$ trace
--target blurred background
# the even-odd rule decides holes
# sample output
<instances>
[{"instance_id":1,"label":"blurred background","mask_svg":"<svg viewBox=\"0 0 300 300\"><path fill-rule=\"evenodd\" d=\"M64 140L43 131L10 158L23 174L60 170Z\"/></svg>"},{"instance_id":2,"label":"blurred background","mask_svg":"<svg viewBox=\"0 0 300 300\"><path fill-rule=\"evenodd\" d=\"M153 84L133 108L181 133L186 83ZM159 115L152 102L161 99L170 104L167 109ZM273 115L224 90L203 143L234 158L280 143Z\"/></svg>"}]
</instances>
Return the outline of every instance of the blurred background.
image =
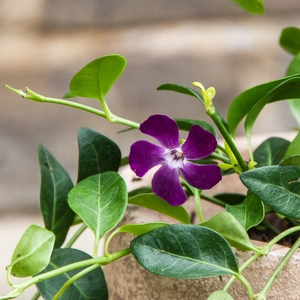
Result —
<instances>
[{"instance_id":1,"label":"blurred background","mask_svg":"<svg viewBox=\"0 0 300 300\"><path fill-rule=\"evenodd\" d=\"M130 145L141 136L137 131L116 134L125 127L110 124L105 120L85 112L62 106L38 103L24 99L5 88L3 83L24 91L26 86L43 95L60 98L68 91L68 85L73 75L89 62L99 57L113 53L122 54L127 60L127 68L106 97L112 111L122 117L141 122L153 113L164 113L174 117L207 119L203 107L196 99L172 92L156 91L157 86L170 81L192 87L192 81L201 81L206 87L215 86L217 93L214 102L217 109L225 116L230 102L245 89L283 77L291 57L278 46L281 31L284 27L299 26L300 0L266 1L266 13L261 16L250 15L228 0L189 0L185 1L169 0L160 1L132 0L91 0L87 1L73 0L56 1L36 0L0 0L0 95L1 99L0 138L0 219L1 251L10 252L29 223L42 223L38 214L39 184L39 173L36 154L38 144L43 144L57 158L75 181L77 173L77 130L83 126L96 130L109 137L119 144L124 156L128 154ZM287 103L283 102L269 105L253 130L256 134L292 131L296 124L289 111ZM75 99L80 102L99 108L99 102L89 99ZM6 264L7 260L0 263L0 274ZM10 241L11 245L2 244L3 240ZM238 134L244 133L240 127ZM16 230L17 236L12 235Z\"/></svg>"}]
</instances>

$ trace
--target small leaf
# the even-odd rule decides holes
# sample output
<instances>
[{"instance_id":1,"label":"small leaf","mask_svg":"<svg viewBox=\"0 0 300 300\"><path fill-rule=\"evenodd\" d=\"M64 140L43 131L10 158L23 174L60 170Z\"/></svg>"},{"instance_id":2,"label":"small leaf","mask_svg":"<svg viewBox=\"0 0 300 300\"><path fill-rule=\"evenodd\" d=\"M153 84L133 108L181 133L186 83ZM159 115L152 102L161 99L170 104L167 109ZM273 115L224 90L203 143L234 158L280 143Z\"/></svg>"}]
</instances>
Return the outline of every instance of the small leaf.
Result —
<instances>
[{"instance_id":1,"label":"small leaf","mask_svg":"<svg viewBox=\"0 0 300 300\"><path fill-rule=\"evenodd\" d=\"M231 274L235 274L239 272L236 258L230 246L224 238L209 228L198 226L176 224L156 229L144 235L137 236L131 243L130 248L135 259L145 268L151 272L159 275L173 278L192 279L201 278Z\"/></svg>"},{"instance_id":2,"label":"small leaf","mask_svg":"<svg viewBox=\"0 0 300 300\"><path fill-rule=\"evenodd\" d=\"M86 128L80 128L78 134L79 157L78 178L78 182L92 175L94 175L108 171L117 171L120 165L121 159L121 152L118 146L111 140L99 133L90 129Z\"/></svg>"},{"instance_id":3,"label":"small leaf","mask_svg":"<svg viewBox=\"0 0 300 300\"><path fill-rule=\"evenodd\" d=\"M188 214L186 210L181 206L172 206L165 201L155 195L156 194L150 193L146 193L148 194L140 194L129 198L128 203L144 207L161 213L171 217L181 222L181 223L188 224L190 223L190 219Z\"/></svg>"},{"instance_id":4,"label":"small leaf","mask_svg":"<svg viewBox=\"0 0 300 300\"><path fill-rule=\"evenodd\" d=\"M165 83L167 84L163 84L158 87L157 90L163 90L174 91L180 93L181 93L192 96L196 98L203 104L204 104L204 101L202 95L193 89L190 88L184 85L175 84L171 83Z\"/></svg>"},{"instance_id":5,"label":"small leaf","mask_svg":"<svg viewBox=\"0 0 300 300\"><path fill-rule=\"evenodd\" d=\"M79 182L70 192L68 201L70 206L81 218L84 222L92 231L95 235L96 240L98 241L109 231L117 225L124 215L127 203L127 192L126 185L122 177L118 173L112 172L103 173L91 176Z\"/></svg>"},{"instance_id":6,"label":"small leaf","mask_svg":"<svg viewBox=\"0 0 300 300\"><path fill-rule=\"evenodd\" d=\"M286 152L285 153L284 158L287 158L291 156L298 155L300 154L300 131L290 144Z\"/></svg>"},{"instance_id":7,"label":"small leaf","mask_svg":"<svg viewBox=\"0 0 300 300\"><path fill-rule=\"evenodd\" d=\"M280 41L279 41L282 48L286 50L288 52L295 55L296 54L299 52L300 52L300 29L296 27L288 27L283 29L281 34Z\"/></svg>"},{"instance_id":8,"label":"small leaf","mask_svg":"<svg viewBox=\"0 0 300 300\"><path fill-rule=\"evenodd\" d=\"M31 225L25 232L18 243L14 251L12 256L10 268L10 272L13 276L20 277L27 277L32 276L43 270L49 263L55 240L54 234L50 231L44 228L40 227L36 225Z\"/></svg>"},{"instance_id":9,"label":"small leaf","mask_svg":"<svg viewBox=\"0 0 300 300\"><path fill-rule=\"evenodd\" d=\"M217 136L217 134L215 128L207 122L200 120L182 119L175 119L176 122L180 130L189 131L193 125L198 125L202 127L204 129L212 133L216 136Z\"/></svg>"},{"instance_id":10,"label":"small leaf","mask_svg":"<svg viewBox=\"0 0 300 300\"><path fill-rule=\"evenodd\" d=\"M232 205L236 205L241 203L245 200L246 196L241 194L231 193L224 193L220 194L214 195L214 197L228 204Z\"/></svg>"},{"instance_id":11,"label":"small leaf","mask_svg":"<svg viewBox=\"0 0 300 300\"><path fill-rule=\"evenodd\" d=\"M125 58L119 55L114 54L101 57L91 62L81 69L72 79L70 83L70 91L71 95L85 97L90 98L103 99L112 86L122 73L125 67L126 63Z\"/></svg>"},{"instance_id":12,"label":"small leaf","mask_svg":"<svg viewBox=\"0 0 300 300\"><path fill-rule=\"evenodd\" d=\"M41 145L38 148L38 153L40 172L41 183L40 186L40 208L46 228L54 233L56 237L55 248L60 247L63 243L74 218L74 213L69 206L67 200L69 191L74 187L71 179L67 172L63 168L56 160L46 148Z\"/></svg>"},{"instance_id":13,"label":"small leaf","mask_svg":"<svg viewBox=\"0 0 300 300\"><path fill-rule=\"evenodd\" d=\"M238 205L233 205L235 206L228 205L226 206L226 210L234 216L246 231L247 231L252 227L256 226L257 225L263 220L264 216L264 207L262 201L258 198L252 193L248 192L247 196L244 202Z\"/></svg>"},{"instance_id":14,"label":"small leaf","mask_svg":"<svg viewBox=\"0 0 300 300\"><path fill-rule=\"evenodd\" d=\"M252 244L246 231L233 215L231 213L224 211L214 216L209 220L201 224L201 225L209 228L217 232L221 235L228 241L231 246L236 248L236 249L244 251L248 250L257 251L257 248Z\"/></svg>"},{"instance_id":15,"label":"small leaf","mask_svg":"<svg viewBox=\"0 0 300 300\"><path fill-rule=\"evenodd\" d=\"M156 222L154 223L135 224L126 224L118 228L117 231L119 233L129 233L138 236L149 232L161 227L164 227L169 225L168 223Z\"/></svg>"},{"instance_id":16,"label":"small leaf","mask_svg":"<svg viewBox=\"0 0 300 300\"><path fill-rule=\"evenodd\" d=\"M257 162L256 168L257 167L261 167L265 166L276 165L280 163L280 162L283 158L290 144L290 142L284 139L273 137L275 138L270 138L266 140L261 144L257 148L254 153L254 161Z\"/></svg>"},{"instance_id":17,"label":"small leaf","mask_svg":"<svg viewBox=\"0 0 300 300\"><path fill-rule=\"evenodd\" d=\"M247 130L251 131L254 122L258 114L264 106L265 104L270 103L281 100L292 99L296 99L300 98L300 75L293 75L278 80L269 82L261 85L256 86L243 92L233 100L229 108L227 118L228 124L232 131L235 132L236 128L243 118L249 114L252 109L251 117L248 117L247 124Z\"/></svg>"},{"instance_id":18,"label":"small leaf","mask_svg":"<svg viewBox=\"0 0 300 300\"><path fill-rule=\"evenodd\" d=\"M234 300L231 295L226 292L222 290L221 290L213 292L213 293L209 296L207 300Z\"/></svg>"},{"instance_id":19,"label":"small leaf","mask_svg":"<svg viewBox=\"0 0 300 300\"><path fill-rule=\"evenodd\" d=\"M294 58L291 62L287 70L286 74L287 76L291 75L298 74L300 73L300 51ZM300 126L300 103L299 99L294 99L288 101L290 108L291 111L294 117L297 122L298 126Z\"/></svg>"},{"instance_id":20,"label":"small leaf","mask_svg":"<svg viewBox=\"0 0 300 300\"><path fill-rule=\"evenodd\" d=\"M241 6L242 8L250 13L255 14L263 14L265 10L264 7L264 0L231 0Z\"/></svg>"},{"instance_id":21,"label":"small leaf","mask_svg":"<svg viewBox=\"0 0 300 300\"><path fill-rule=\"evenodd\" d=\"M68 287L64 293L59 299L64 300L74 299L79 300L108 300L108 294L107 287L103 271L102 272L101 266L78 279ZM92 258L90 255L76 249L66 248L64 249L55 249L53 252L50 263L42 273L58 269L59 268L74 263ZM85 268L78 268L76 269L40 282L36 284L37 287L42 296L46 300L52 300L53 298L63 285L65 283L71 278L84 269Z\"/></svg>"},{"instance_id":22,"label":"small leaf","mask_svg":"<svg viewBox=\"0 0 300 300\"><path fill-rule=\"evenodd\" d=\"M277 212L291 218L300 219L300 167L294 166L270 166L255 169L242 173L240 177L245 186L265 203L275 210Z\"/></svg>"},{"instance_id":23,"label":"small leaf","mask_svg":"<svg viewBox=\"0 0 300 300\"><path fill-rule=\"evenodd\" d=\"M294 165L300 167L300 155L294 155L292 156L291 156L285 159L281 162L280 161L280 166Z\"/></svg>"}]
</instances>

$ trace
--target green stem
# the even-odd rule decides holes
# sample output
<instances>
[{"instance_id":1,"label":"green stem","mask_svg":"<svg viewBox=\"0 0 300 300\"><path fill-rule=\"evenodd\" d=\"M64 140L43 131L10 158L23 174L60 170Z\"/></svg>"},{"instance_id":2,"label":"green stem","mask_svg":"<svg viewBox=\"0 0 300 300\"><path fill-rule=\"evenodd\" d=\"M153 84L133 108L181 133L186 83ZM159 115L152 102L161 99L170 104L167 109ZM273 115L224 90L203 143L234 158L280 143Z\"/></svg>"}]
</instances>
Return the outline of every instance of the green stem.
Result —
<instances>
[{"instance_id":1,"label":"green stem","mask_svg":"<svg viewBox=\"0 0 300 300\"><path fill-rule=\"evenodd\" d=\"M231 163L229 159L223 155L216 153L211 154L208 158L212 158L217 159L225 163L229 164Z\"/></svg>"},{"instance_id":2,"label":"green stem","mask_svg":"<svg viewBox=\"0 0 300 300\"><path fill-rule=\"evenodd\" d=\"M258 258L264 254L261 253L265 253L265 255L269 253L270 249L282 239L287 236L295 232L300 231L300 226L298 226L288 229L272 239L267 245L262 248L260 252L258 252L253 255L240 267L239 268L240 272L242 272L244 270L253 262ZM235 279L235 277L231 277L226 284L223 289L225 291L227 291Z\"/></svg>"},{"instance_id":3,"label":"green stem","mask_svg":"<svg viewBox=\"0 0 300 300\"><path fill-rule=\"evenodd\" d=\"M100 265L95 264L85 269L80 272L79 272L71 278L65 282L58 292L55 295L52 300L59 300L60 298L68 287L74 282L78 279L90 272L100 267Z\"/></svg>"},{"instance_id":4,"label":"green stem","mask_svg":"<svg viewBox=\"0 0 300 300\"><path fill-rule=\"evenodd\" d=\"M208 196L210 195L202 194L201 193L201 198L205 200L209 201L215 204L220 205L220 206L225 207L227 203L214 197Z\"/></svg>"},{"instance_id":5,"label":"green stem","mask_svg":"<svg viewBox=\"0 0 300 300\"><path fill-rule=\"evenodd\" d=\"M230 148L237 160L242 170L242 171L246 171L247 169L246 163L244 161L239 151L238 150L234 141L230 134L228 132L224 125L221 121L214 109L210 109L212 110L207 111L207 113L212 119L218 128L220 132Z\"/></svg>"},{"instance_id":6,"label":"green stem","mask_svg":"<svg viewBox=\"0 0 300 300\"><path fill-rule=\"evenodd\" d=\"M22 96L23 98L33 100L33 101L51 103L67 106L75 108L106 118L111 122L120 124L128 126L132 128L139 128L140 125L137 123L120 117L116 116L109 112L104 112L100 110L93 108L89 106L78 103L71 101L48 97L43 96L34 92L28 88L26 88L26 92L25 94L22 90L18 90L11 87L7 85L5 85L6 87ZM108 109L107 105L103 107L107 107L107 109ZM105 114L108 113L108 116Z\"/></svg>"},{"instance_id":7,"label":"green stem","mask_svg":"<svg viewBox=\"0 0 300 300\"><path fill-rule=\"evenodd\" d=\"M258 294L256 294L257 299L265 299L267 294L269 290L280 273L287 264L293 255L298 249L300 245L300 238L297 239L297 240L284 257L278 265L275 270L272 274L263 288Z\"/></svg>"},{"instance_id":8,"label":"green stem","mask_svg":"<svg viewBox=\"0 0 300 300\"><path fill-rule=\"evenodd\" d=\"M26 289L32 285L45 280L51 278L78 268L90 266L96 264L102 266L110 263L120 258L130 254L131 252L129 248L124 249L109 255L108 257L104 256L81 261L70 264L48 272L38 275L19 285L15 285L13 290L5 296L0 296L0 299L7 299L14 298L18 296Z\"/></svg>"},{"instance_id":9,"label":"green stem","mask_svg":"<svg viewBox=\"0 0 300 300\"><path fill-rule=\"evenodd\" d=\"M78 238L84 231L87 227L88 226L84 223L83 223L74 234L68 242L65 247L66 248L70 248Z\"/></svg>"},{"instance_id":10,"label":"green stem","mask_svg":"<svg viewBox=\"0 0 300 300\"><path fill-rule=\"evenodd\" d=\"M40 293L38 290L33 296L31 299L32 300L38 300L40 297Z\"/></svg>"},{"instance_id":11,"label":"green stem","mask_svg":"<svg viewBox=\"0 0 300 300\"><path fill-rule=\"evenodd\" d=\"M237 274L239 275L235 275L237 279L238 279L243 283L247 290L249 297L249 299L253 300L252 299L254 298L254 294L251 286L249 282L242 274Z\"/></svg>"},{"instance_id":12,"label":"green stem","mask_svg":"<svg viewBox=\"0 0 300 300\"><path fill-rule=\"evenodd\" d=\"M193 188L193 190L192 190L194 195L196 206L196 208L198 216L200 223L201 223L205 222L202 211L201 205L201 201L200 197L201 193L198 189Z\"/></svg>"}]
</instances>

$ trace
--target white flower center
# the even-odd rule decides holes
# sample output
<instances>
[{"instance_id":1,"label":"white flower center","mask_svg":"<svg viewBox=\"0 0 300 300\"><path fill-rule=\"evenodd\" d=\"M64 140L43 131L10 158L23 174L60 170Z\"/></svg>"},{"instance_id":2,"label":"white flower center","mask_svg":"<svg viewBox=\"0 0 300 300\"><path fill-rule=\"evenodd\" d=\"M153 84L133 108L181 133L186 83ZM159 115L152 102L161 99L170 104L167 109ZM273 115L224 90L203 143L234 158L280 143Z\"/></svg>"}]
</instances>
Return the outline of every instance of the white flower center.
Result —
<instances>
[{"instance_id":1,"label":"white flower center","mask_svg":"<svg viewBox=\"0 0 300 300\"><path fill-rule=\"evenodd\" d=\"M181 167L186 160L186 159L183 153L178 149L173 149L165 153L165 157L167 164L173 168L177 168Z\"/></svg>"}]
</instances>

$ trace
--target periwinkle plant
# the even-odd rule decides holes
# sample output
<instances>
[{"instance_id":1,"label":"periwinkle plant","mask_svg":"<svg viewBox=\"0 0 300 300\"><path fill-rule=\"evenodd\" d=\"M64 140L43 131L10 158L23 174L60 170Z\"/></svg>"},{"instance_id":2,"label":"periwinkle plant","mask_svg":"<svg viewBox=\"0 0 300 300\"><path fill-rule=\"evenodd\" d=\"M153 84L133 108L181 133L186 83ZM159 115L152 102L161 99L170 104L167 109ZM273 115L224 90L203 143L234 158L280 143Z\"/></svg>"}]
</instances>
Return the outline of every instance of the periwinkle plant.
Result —
<instances>
[{"instance_id":1,"label":"periwinkle plant","mask_svg":"<svg viewBox=\"0 0 300 300\"><path fill-rule=\"evenodd\" d=\"M213 125L201 120L173 119L165 115L152 115L141 124L115 115L110 110L104 98L125 68L126 59L119 55L108 55L97 59L85 66L71 79L69 92L64 96L70 98L78 96L98 99L102 107L102 111L68 100L45 97L27 88L25 92L6 86L26 99L64 105L86 111L106 118L109 122L122 124L128 128L136 129L155 138L160 145L138 140L131 147L129 158L122 158L118 145L103 135L87 128L81 128L78 133L79 159L77 183L73 183L68 174L45 147L39 146L38 150L41 179L40 205L45 227L33 225L27 229L16 247L7 270L8 283L13 287L12 291L0 299L9 299L17 297L29 286L36 285L38 292L33 299L37 299L40 295L45 299L79 299L84 294L86 299L108 299L109 294L102 267L130 254L146 269L156 274L173 278L190 279L227 275L233 275L221 291L214 292L209 299L233 299L227 291L234 279L240 280L247 290L250 299L264 299L276 277L299 246L300 242L298 238L262 290L255 294L249 282L241 273L256 259L268 253L273 245L285 237L300 230L300 133L291 142L280 138L266 139L254 153L251 146L251 132L256 119L266 104L281 100L300 98L300 74L295 74L257 86L243 92L231 102L226 120L220 115L214 105L215 90L211 88L206 89L198 82L193 83L199 90L185 86L168 83L160 86L157 90L170 90L194 97L199 101L213 121ZM209 197L211 201L224 207L224 211L214 216L209 220L204 220L201 209L201 198L207 198L203 190L211 188L221 180L221 176L228 176L236 172L249 191L242 198L233 194L228 204L224 198ZM279 233L263 247L257 247L251 242L247 230L256 227L270 229L265 221L268 214L275 212L289 223L289 229ZM117 228L125 213L128 204L146 207L173 218L175 223L126 224ZM153 166L162 165L154 175L151 187L137 189L128 193L125 182L118 172L119 167L129 163L136 176L144 176ZM246 162L235 144L235 130L244 118L250 161ZM94 246L90 255L72 247L73 243L86 229L94 233ZM114 253L109 252L110 241L117 235L125 232L135 235L130 245L126 248ZM181 205L192 194L195 201L200 224L191 225L188 213ZM254 252L253 256L240 267L232 249ZM11 276L32 277L20 284L13 284ZM81 224L74 235L66 242L66 237L70 227ZM224 139L224 146L217 143L216 127ZM179 130L189 132L186 141L180 139ZM98 249L101 239L106 239L103 253Z\"/></svg>"}]
</instances>

